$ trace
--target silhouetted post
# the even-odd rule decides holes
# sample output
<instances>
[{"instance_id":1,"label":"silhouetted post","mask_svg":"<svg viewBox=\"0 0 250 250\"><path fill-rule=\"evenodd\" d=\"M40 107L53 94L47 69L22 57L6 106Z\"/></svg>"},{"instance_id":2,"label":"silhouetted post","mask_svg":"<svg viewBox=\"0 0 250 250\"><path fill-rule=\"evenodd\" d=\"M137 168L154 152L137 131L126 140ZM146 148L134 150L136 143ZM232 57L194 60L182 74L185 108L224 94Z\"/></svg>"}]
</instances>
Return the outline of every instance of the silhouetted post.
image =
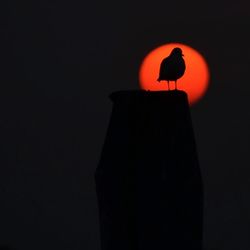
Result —
<instances>
[{"instance_id":1,"label":"silhouetted post","mask_svg":"<svg viewBox=\"0 0 250 250\"><path fill-rule=\"evenodd\" d=\"M96 171L96 184L99 206L102 250L182 250L187 249L202 250L203 197L202 184L187 96L184 91L165 91L157 92L135 91L120 91L112 94L113 108L109 126L99 164Z\"/></svg>"}]
</instances>

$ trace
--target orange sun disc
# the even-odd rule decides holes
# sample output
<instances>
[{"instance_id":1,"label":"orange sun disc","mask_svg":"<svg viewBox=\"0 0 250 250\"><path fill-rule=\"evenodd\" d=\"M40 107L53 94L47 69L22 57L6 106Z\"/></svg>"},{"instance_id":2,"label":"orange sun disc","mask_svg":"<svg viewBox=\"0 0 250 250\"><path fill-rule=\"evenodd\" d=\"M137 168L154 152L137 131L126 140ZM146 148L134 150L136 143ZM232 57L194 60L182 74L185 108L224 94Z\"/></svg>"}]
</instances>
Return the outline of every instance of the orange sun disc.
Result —
<instances>
[{"instance_id":1,"label":"orange sun disc","mask_svg":"<svg viewBox=\"0 0 250 250\"><path fill-rule=\"evenodd\" d=\"M157 81L159 74L160 65L163 59L169 55L173 48L177 47L181 48L184 55L184 59L186 64L186 70L184 76L177 80L177 89L185 91L188 95L189 102L191 106L192 105L200 100L204 95L208 87L209 81L209 70L206 62L202 55L198 52L192 48L186 45L177 43L173 43L169 44L166 44L159 47L150 52L144 59L142 63L140 68L139 75L140 87L145 90L158 91L167 90L167 81L163 81L159 82ZM174 82L170 82L171 89L174 89Z\"/></svg>"}]
</instances>

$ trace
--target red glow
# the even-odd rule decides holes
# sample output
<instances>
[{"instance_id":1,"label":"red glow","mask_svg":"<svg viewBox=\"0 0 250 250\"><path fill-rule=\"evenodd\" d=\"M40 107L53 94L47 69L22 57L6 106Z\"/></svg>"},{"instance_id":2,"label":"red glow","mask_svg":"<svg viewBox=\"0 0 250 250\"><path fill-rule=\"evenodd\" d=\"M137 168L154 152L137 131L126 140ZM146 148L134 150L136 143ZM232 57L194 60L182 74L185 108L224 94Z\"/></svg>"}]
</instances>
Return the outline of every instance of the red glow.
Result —
<instances>
[{"instance_id":1,"label":"red glow","mask_svg":"<svg viewBox=\"0 0 250 250\"><path fill-rule=\"evenodd\" d=\"M197 51L190 47L186 45L175 43L171 43L159 47L150 52L145 58L142 63L139 74L140 85L142 89L154 91L167 90L167 82L165 81L157 82L161 61L170 54L171 50L176 47L180 47L183 52L186 65L186 70L184 76L177 81L177 85L179 90L183 90L188 93L189 102L191 105L195 103L201 99L204 95L208 87L209 81L209 70L206 62L204 58ZM173 90L174 88L174 83L171 81L170 85Z\"/></svg>"}]
</instances>

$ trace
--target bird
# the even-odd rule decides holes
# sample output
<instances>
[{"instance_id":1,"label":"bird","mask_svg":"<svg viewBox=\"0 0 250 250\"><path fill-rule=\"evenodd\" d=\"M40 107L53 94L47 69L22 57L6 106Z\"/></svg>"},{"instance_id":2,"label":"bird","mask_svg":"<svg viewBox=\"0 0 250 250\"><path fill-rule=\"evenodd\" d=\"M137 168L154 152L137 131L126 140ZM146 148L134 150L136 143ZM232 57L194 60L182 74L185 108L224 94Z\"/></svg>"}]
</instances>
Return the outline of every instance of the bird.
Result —
<instances>
[{"instance_id":1,"label":"bird","mask_svg":"<svg viewBox=\"0 0 250 250\"><path fill-rule=\"evenodd\" d=\"M176 82L175 83L175 90L177 90L177 79L181 78L184 75L186 67L185 62L183 58L184 55L183 54L181 48L177 47L175 47L171 52L169 56L163 59L160 66L159 76L157 80L159 82L163 80L166 80L168 84L168 90L170 90L169 82L172 81Z\"/></svg>"}]
</instances>

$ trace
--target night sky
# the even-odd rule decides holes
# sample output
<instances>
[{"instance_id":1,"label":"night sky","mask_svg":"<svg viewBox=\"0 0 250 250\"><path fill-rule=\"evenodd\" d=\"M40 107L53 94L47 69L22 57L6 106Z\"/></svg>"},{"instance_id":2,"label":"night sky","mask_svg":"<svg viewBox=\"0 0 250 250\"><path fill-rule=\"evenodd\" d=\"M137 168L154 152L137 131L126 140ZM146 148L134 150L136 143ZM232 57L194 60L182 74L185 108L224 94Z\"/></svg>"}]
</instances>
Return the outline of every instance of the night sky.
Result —
<instances>
[{"instance_id":1,"label":"night sky","mask_svg":"<svg viewBox=\"0 0 250 250\"><path fill-rule=\"evenodd\" d=\"M250 6L248 1L149 1L77 1L54 0L18 1L10 0L1 2L0 77L0 202L0 244L19 249L77 249L96 250L100 249L97 202L95 193L94 172L97 166L109 120L112 104L108 97L111 92L119 90L138 89L138 70L143 57L155 47L170 42L178 42L186 44L198 50L207 60L210 70L211 77L209 90L203 99L191 109L205 191L204 226L204 250L250 250L250 244L250 162L249 158L250 140L250 87L249 82L250 60L250 43L249 28Z\"/></svg>"}]
</instances>

